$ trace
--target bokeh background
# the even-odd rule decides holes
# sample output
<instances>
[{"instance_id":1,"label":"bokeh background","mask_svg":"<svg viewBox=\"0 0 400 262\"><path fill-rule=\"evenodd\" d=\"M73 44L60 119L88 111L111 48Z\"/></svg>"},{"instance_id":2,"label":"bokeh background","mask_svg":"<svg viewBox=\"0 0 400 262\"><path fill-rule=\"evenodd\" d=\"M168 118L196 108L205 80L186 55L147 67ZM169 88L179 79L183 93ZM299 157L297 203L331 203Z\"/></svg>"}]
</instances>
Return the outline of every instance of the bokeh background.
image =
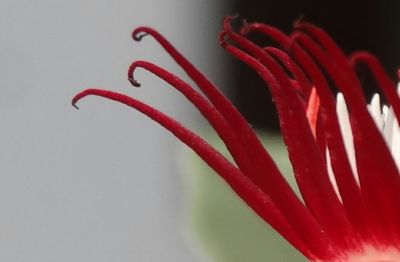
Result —
<instances>
[{"instance_id":1,"label":"bokeh background","mask_svg":"<svg viewBox=\"0 0 400 262\"><path fill-rule=\"evenodd\" d=\"M126 69L136 59L149 60L183 76L182 72L151 38L135 44L130 38L130 31L137 25L150 25L164 33L180 50L226 92L256 128L276 131L277 125L271 99L256 74L231 58L218 46L217 36L223 15L237 13L251 21L264 21L290 31L292 22L300 16L325 28L347 52L359 49L367 49L377 54L393 76L399 59L399 1L294 1L132 0L113 1L109 0L17 0L0 0L0 131L0 261L83 261L186 261L303 261L301 257L253 215L225 186L172 136L144 117L123 106L96 98L89 98L81 102L79 112L69 105L71 96L87 87L103 87L129 94L162 109L211 140L215 140L201 119L188 103L155 77L145 72L138 72L137 77L143 85L140 89L133 89L126 80ZM267 134L266 139L279 160L284 158L277 138ZM271 257L270 250L278 251L276 257Z\"/></svg>"},{"instance_id":2,"label":"bokeh background","mask_svg":"<svg viewBox=\"0 0 400 262\"><path fill-rule=\"evenodd\" d=\"M137 75L144 88L134 89L127 80L126 72L130 63L137 59L147 59L178 73L178 68L158 45L149 38L137 44L129 36L133 28L140 25L150 25L164 33L185 53L207 71L219 70L218 62L208 62L219 51L216 38L221 19L223 2L205 1L158 1L60 0L16 1L0 0L0 24L1 30L0 55L0 261L58 261L62 262L157 261L196 261L195 257L184 241L181 224L182 188L176 165L177 141L151 121L129 109L111 102L90 98L80 103L81 111L76 110L69 104L74 94L88 87L103 87L133 95L162 109L183 121L195 123L188 111L189 105L155 76L139 71Z\"/></svg>"}]
</instances>

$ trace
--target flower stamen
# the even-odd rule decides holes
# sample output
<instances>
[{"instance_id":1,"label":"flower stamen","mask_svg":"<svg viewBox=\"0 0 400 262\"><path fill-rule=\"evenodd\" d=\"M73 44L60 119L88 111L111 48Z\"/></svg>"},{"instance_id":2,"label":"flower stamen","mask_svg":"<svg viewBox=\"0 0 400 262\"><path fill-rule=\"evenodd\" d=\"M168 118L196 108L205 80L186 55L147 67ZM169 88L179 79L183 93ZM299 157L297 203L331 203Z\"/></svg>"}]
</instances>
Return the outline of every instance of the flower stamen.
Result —
<instances>
[{"instance_id":1,"label":"flower stamen","mask_svg":"<svg viewBox=\"0 0 400 262\"><path fill-rule=\"evenodd\" d=\"M231 188L262 218L311 261L332 262L400 261L400 210L397 206L400 201L400 178L399 174L400 150L400 99L393 82L384 71L380 61L367 52L355 52L348 58L330 37L321 29L311 24L300 21L295 22L295 31L288 36L270 25L244 22L238 34L231 28L231 21L237 17L225 17L219 43L225 50L257 72L266 83L275 103L283 137L302 199L295 194L250 126L239 112L214 84L179 52L166 38L150 27L139 27L132 32L133 40L140 41L148 35L153 37L194 82L202 92L198 91L179 77L156 65L146 61L134 61L128 69L128 79L133 86L140 86L134 75L139 67L163 80L186 97L210 124L222 140L233 157L233 161L228 160L219 152L198 135L164 113L129 96L102 89L88 89L76 95L71 102L74 108L80 99L90 95L99 96L127 105L146 115L164 127L193 150L228 183ZM374 95L369 105L365 99L360 82L354 68L361 63L367 66L390 104L382 108L379 95ZM259 46L245 36L252 31L273 39L282 48ZM336 98L332 89L339 91Z\"/></svg>"}]
</instances>

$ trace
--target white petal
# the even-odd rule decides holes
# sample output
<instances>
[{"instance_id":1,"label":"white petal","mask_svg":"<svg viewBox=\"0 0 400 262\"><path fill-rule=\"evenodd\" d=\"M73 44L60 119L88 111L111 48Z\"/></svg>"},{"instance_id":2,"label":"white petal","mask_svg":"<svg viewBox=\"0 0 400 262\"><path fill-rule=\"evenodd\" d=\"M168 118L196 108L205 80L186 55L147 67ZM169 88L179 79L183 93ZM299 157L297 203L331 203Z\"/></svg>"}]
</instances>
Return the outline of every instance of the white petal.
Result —
<instances>
[{"instance_id":1,"label":"white petal","mask_svg":"<svg viewBox=\"0 0 400 262\"><path fill-rule=\"evenodd\" d=\"M337 185L337 181L336 181L332 167L331 162L330 156L328 148L326 150L326 160L328 172L329 179L337 195L339 200L342 202L342 199Z\"/></svg>"},{"instance_id":2,"label":"white petal","mask_svg":"<svg viewBox=\"0 0 400 262\"><path fill-rule=\"evenodd\" d=\"M386 114L383 130L383 135L386 142L390 150L391 150L392 146L392 139L393 129L395 118L394 112L392 108L390 108Z\"/></svg>"},{"instance_id":3,"label":"white petal","mask_svg":"<svg viewBox=\"0 0 400 262\"><path fill-rule=\"evenodd\" d=\"M348 112L346 104L343 95L340 93L338 93L337 98L337 106L336 108L338 119L339 124L348 158L354 176L357 183L359 184L359 180L356 163L355 154L353 135L351 129Z\"/></svg>"},{"instance_id":4,"label":"white petal","mask_svg":"<svg viewBox=\"0 0 400 262\"><path fill-rule=\"evenodd\" d=\"M389 111L389 110L388 106L384 105L383 104L382 112L383 124L385 125Z\"/></svg>"},{"instance_id":5,"label":"white petal","mask_svg":"<svg viewBox=\"0 0 400 262\"><path fill-rule=\"evenodd\" d=\"M369 106L368 104L368 108L371 115L375 122L375 123L380 131L382 131L383 127L383 121L381 109L380 97L378 94L374 94L371 100L371 102Z\"/></svg>"},{"instance_id":6,"label":"white petal","mask_svg":"<svg viewBox=\"0 0 400 262\"><path fill-rule=\"evenodd\" d=\"M391 112L392 110L393 114L392 112L393 117L392 126L391 131L392 129L392 134L390 146L391 152L397 166L399 169L400 163L400 128L398 122L392 108Z\"/></svg>"}]
</instances>

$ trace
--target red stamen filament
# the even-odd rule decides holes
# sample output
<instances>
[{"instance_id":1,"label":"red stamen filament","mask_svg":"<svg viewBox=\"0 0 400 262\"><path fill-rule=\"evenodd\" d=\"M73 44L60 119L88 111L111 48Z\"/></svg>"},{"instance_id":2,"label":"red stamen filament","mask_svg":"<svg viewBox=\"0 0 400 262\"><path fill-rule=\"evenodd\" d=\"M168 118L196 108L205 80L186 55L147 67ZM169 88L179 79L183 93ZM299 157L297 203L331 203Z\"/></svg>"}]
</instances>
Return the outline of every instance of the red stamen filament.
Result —
<instances>
[{"instance_id":1,"label":"red stamen filament","mask_svg":"<svg viewBox=\"0 0 400 262\"><path fill-rule=\"evenodd\" d=\"M312 259L314 256L302 242L293 232L291 227L282 215L280 211L267 195L261 190L238 169L227 160L223 156L200 137L196 134L186 128L181 124L163 113L137 100L122 94L100 89L87 89L75 96L72 101L72 105L77 108L77 102L88 95L92 95L99 96L122 103L139 111L155 121L168 130L184 143L191 148L232 187L232 188L256 213L273 227L293 245L308 258Z\"/></svg>"}]
</instances>

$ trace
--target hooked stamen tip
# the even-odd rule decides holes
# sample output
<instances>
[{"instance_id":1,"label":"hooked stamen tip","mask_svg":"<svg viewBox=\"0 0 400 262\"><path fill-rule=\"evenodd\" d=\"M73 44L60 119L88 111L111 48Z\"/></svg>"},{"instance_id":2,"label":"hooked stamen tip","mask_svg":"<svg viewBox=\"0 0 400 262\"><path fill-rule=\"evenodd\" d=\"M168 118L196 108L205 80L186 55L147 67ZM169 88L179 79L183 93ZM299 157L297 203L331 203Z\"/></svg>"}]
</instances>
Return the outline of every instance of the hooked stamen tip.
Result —
<instances>
[{"instance_id":1,"label":"hooked stamen tip","mask_svg":"<svg viewBox=\"0 0 400 262\"><path fill-rule=\"evenodd\" d=\"M224 22L228 22L228 23L235 19L239 18L240 17L239 13L235 13L237 14L229 15L225 16L224 18Z\"/></svg>"},{"instance_id":2,"label":"hooked stamen tip","mask_svg":"<svg viewBox=\"0 0 400 262\"><path fill-rule=\"evenodd\" d=\"M233 15L225 16L223 22L223 27L224 29L230 31L228 30L232 30L231 27L231 22L236 19L240 17L240 15L238 14Z\"/></svg>"},{"instance_id":3,"label":"hooked stamen tip","mask_svg":"<svg viewBox=\"0 0 400 262\"><path fill-rule=\"evenodd\" d=\"M138 87L142 86L141 85L138 81L133 78L128 78L128 80L133 86L138 88Z\"/></svg>"},{"instance_id":4,"label":"hooked stamen tip","mask_svg":"<svg viewBox=\"0 0 400 262\"><path fill-rule=\"evenodd\" d=\"M71 103L74 108L78 110L79 110L79 108L76 103L78 102L74 100L71 102Z\"/></svg>"},{"instance_id":5,"label":"hooked stamen tip","mask_svg":"<svg viewBox=\"0 0 400 262\"><path fill-rule=\"evenodd\" d=\"M250 30L251 30L248 22L246 19L243 19L242 22L243 24L239 31L239 32L241 35L245 35L249 34Z\"/></svg>"},{"instance_id":6,"label":"hooked stamen tip","mask_svg":"<svg viewBox=\"0 0 400 262\"><path fill-rule=\"evenodd\" d=\"M140 41L146 36L149 34L146 32L141 31L140 28L138 28L136 29L132 32L132 37L134 40L139 42Z\"/></svg>"},{"instance_id":7,"label":"hooked stamen tip","mask_svg":"<svg viewBox=\"0 0 400 262\"><path fill-rule=\"evenodd\" d=\"M229 40L229 36L226 31L222 31L219 35L219 44L222 46L224 46L227 42Z\"/></svg>"},{"instance_id":8,"label":"hooked stamen tip","mask_svg":"<svg viewBox=\"0 0 400 262\"><path fill-rule=\"evenodd\" d=\"M297 20L296 18L293 24L293 27L296 28L300 27L303 23L304 25L304 19L305 15L303 14L301 14L298 18L297 16Z\"/></svg>"}]
</instances>

